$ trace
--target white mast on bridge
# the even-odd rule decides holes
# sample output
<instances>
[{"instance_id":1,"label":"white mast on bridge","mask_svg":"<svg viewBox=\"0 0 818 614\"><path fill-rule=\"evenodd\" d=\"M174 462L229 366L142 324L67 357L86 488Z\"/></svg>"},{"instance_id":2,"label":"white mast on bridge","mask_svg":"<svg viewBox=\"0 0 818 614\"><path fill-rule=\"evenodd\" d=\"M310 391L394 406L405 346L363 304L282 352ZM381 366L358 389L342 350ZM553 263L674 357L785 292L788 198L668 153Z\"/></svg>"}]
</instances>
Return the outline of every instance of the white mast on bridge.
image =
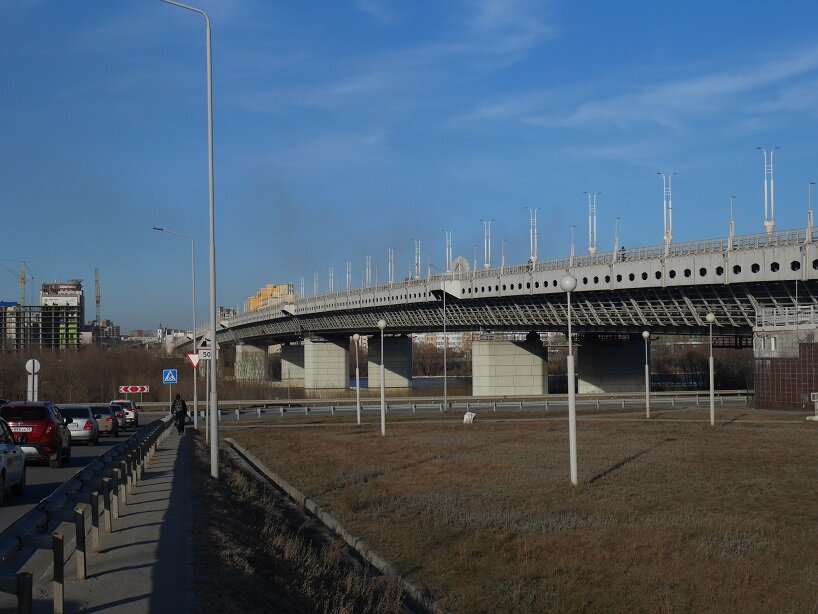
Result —
<instances>
[{"instance_id":1,"label":"white mast on bridge","mask_svg":"<svg viewBox=\"0 0 818 614\"><path fill-rule=\"evenodd\" d=\"M446 272L450 272L452 264L452 231L444 229L445 245L445 252Z\"/></svg>"},{"instance_id":2,"label":"white mast on bridge","mask_svg":"<svg viewBox=\"0 0 818 614\"><path fill-rule=\"evenodd\" d=\"M774 216L775 212L774 203L774 169L773 158L775 150L781 148L777 146L769 150L758 146L757 149L762 151L764 156L764 228L768 235L772 234L775 225ZM769 152L769 162L767 155Z\"/></svg>"},{"instance_id":3,"label":"white mast on bridge","mask_svg":"<svg viewBox=\"0 0 818 614\"><path fill-rule=\"evenodd\" d=\"M597 253L597 218L596 197L602 193L600 192L582 192L588 195L588 200L589 212L588 221L589 247L589 254L593 256Z\"/></svg>"},{"instance_id":4,"label":"white mast on bridge","mask_svg":"<svg viewBox=\"0 0 818 614\"><path fill-rule=\"evenodd\" d=\"M672 177L678 173L675 172L668 174L657 172L662 177L663 185L663 206L664 228L665 256L669 255L670 249L672 242Z\"/></svg>"},{"instance_id":5,"label":"white mast on bridge","mask_svg":"<svg viewBox=\"0 0 818 614\"><path fill-rule=\"evenodd\" d=\"M493 220L481 220L484 225L484 269L488 269L491 268L491 224Z\"/></svg>"},{"instance_id":6,"label":"white mast on bridge","mask_svg":"<svg viewBox=\"0 0 818 614\"><path fill-rule=\"evenodd\" d=\"M529 262L532 264L536 263L538 255L537 252L538 239L537 226L537 212L540 208L525 207L529 210L530 216L530 255Z\"/></svg>"}]
</instances>

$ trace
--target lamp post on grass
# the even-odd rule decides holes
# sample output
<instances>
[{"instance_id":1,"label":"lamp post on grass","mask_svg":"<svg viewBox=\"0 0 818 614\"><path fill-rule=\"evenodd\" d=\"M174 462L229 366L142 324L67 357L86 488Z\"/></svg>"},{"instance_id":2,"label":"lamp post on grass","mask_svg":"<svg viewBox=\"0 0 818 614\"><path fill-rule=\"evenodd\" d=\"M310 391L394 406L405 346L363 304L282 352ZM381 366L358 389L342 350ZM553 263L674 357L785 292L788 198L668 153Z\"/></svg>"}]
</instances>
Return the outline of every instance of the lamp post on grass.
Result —
<instances>
[{"instance_id":1,"label":"lamp post on grass","mask_svg":"<svg viewBox=\"0 0 818 614\"><path fill-rule=\"evenodd\" d=\"M209 16L203 10L170 0L160 0L168 4L200 14L204 17L206 28L207 107L208 123L209 200L209 210L210 294L210 329L212 337L211 344L214 351L209 377L210 453L211 476L215 479L219 478L218 455L218 422L217 418L218 406L217 377L218 370L217 365L216 335L218 318L216 296L215 218L214 187L214 154L213 131L212 59L211 44L211 26Z\"/></svg>"},{"instance_id":2,"label":"lamp post on grass","mask_svg":"<svg viewBox=\"0 0 818 614\"><path fill-rule=\"evenodd\" d=\"M577 285L577 280L571 274L567 274L560 280L560 287L566 292L567 300L568 346L567 367L569 408L569 442L570 464L570 474L571 482L574 486L578 485L576 426L576 398L575 383L574 358L572 350L571 329L571 294L575 289Z\"/></svg>"},{"instance_id":3,"label":"lamp post on grass","mask_svg":"<svg viewBox=\"0 0 818 614\"><path fill-rule=\"evenodd\" d=\"M381 435L385 437L386 431L385 391L384 356L384 331L387 325L386 321L383 319L378 319L377 326L381 332L380 357L380 384L381 406Z\"/></svg>"},{"instance_id":4,"label":"lamp post on grass","mask_svg":"<svg viewBox=\"0 0 818 614\"><path fill-rule=\"evenodd\" d=\"M706 314L706 320L709 326L709 389L710 411L710 421L712 427L715 423L714 402L714 368L712 327L716 319L714 313L710 312Z\"/></svg>"},{"instance_id":5,"label":"lamp post on grass","mask_svg":"<svg viewBox=\"0 0 818 614\"><path fill-rule=\"evenodd\" d=\"M192 332L193 351L195 352L197 348L196 337L196 284L195 261L195 240L191 236L171 230L159 227L153 227L154 230L191 240L192 283ZM194 418L193 422L194 430L198 430L198 368L194 365L193 370L194 387L193 388L193 410Z\"/></svg>"},{"instance_id":6,"label":"lamp post on grass","mask_svg":"<svg viewBox=\"0 0 818 614\"><path fill-rule=\"evenodd\" d=\"M361 425L361 414L360 391L359 359L359 345L360 335L356 333L352 336L355 346L355 355L356 365L355 369L356 385L356 396L357 418L357 424Z\"/></svg>"},{"instance_id":7,"label":"lamp post on grass","mask_svg":"<svg viewBox=\"0 0 818 614\"><path fill-rule=\"evenodd\" d=\"M650 419L650 395L649 397L650 387L649 363L648 342L650 338L650 332L646 330L641 333L645 344L645 390L646 412L646 418Z\"/></svg>"}]
</instances>

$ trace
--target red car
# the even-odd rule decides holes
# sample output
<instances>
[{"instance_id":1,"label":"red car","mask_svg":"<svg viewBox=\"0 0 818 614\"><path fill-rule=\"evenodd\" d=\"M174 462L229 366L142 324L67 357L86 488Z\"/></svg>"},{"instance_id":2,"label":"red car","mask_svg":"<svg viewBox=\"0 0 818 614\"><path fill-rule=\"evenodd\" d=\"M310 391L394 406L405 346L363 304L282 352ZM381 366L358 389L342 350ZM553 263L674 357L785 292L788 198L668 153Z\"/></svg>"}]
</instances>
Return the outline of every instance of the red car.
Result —
<instances>
[{"instance_id":1,"label":"red car","mask_svg":"<svg viewBox=\"0 0 818 614\"><path fill-rule=\"evenodd\" d=\"M10 402L0 408L0 417L4 418L12 430L16 442L22 449L27 459L48 461L51 467L67 465L71 457L71 436L67 425L73 419L61 415L57 406L50 402Z\"/></svg>"}]
</instances>

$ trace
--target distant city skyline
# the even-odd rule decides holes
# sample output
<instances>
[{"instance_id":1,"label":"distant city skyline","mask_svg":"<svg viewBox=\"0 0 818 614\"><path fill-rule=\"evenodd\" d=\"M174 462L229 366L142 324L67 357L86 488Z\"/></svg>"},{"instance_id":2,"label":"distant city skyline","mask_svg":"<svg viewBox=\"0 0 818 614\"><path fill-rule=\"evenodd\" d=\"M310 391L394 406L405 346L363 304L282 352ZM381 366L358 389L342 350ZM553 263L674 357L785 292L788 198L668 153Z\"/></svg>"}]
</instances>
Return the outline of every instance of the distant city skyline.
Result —
<instances>
[{"instance_id":1,"label":"distant city skyline","mask_svg":"<svg viewBox=\"0 0 818 614\"><path fill-rule=\"evenodd\" d=\"M330 269L335 273L334 289L346 290L348 270L353 288L362 284L369 256L371 282L387 280L391 248L396 280L414 274L416 241L421 241L421 271L445 269L450 235L453 255L483 265L486 224L491 219L491 263L520 264L529 258L530 210L537 208L539 260L568 256L573 225L577 255L588 253L588 193L597 194L599 252L612 250L616 225L620 247L663 244L663 179L657 173L673 175L673 241L680 242L727 236L732 204L737 236L764 232L764 149L774 153L776 231L806 226L810 182L818 180L818 43L814 37L818 5L783 1L770 11L747 3L633 2L615 5L525 0L428 1L364 0L269 3L256 0L187 1L211 14L213 30L218 304L237 309L268 284L292 284L295 292L328 291ZM196 238L198 323L206 322L208 287L207 148L203 19L160 2L0 0L0 69L5 79L0 108L0 198L4 230L0 256L0 300L18 300L19 260L28 263L27 302L37 302L41 283L82 279L92 306L95 268L100 268L101 318L115 321L123 330L191 327L190 242L151 230L158 225Z\"/></svg>"}]
</instances>

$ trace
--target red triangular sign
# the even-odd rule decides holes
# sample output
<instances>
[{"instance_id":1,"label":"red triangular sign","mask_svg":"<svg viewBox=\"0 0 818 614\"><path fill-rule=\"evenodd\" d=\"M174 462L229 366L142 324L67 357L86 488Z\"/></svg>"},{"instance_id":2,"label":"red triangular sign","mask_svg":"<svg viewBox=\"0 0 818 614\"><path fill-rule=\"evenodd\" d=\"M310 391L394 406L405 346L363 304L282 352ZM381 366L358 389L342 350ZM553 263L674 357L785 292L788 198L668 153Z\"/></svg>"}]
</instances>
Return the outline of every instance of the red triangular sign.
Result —
<instances>
[{"instance_id":1,"label":"red triangular sign","mask_svg":"<svg viewBox=\"0 0 818 614\"><path fill-rule=\"evenodd\" d=\"M186 354L186 359L190 362L193 367L193 368L197 368L200 361L200 359L198 355L198 353L190 353Z\"/></svg>"}]
</instances>

